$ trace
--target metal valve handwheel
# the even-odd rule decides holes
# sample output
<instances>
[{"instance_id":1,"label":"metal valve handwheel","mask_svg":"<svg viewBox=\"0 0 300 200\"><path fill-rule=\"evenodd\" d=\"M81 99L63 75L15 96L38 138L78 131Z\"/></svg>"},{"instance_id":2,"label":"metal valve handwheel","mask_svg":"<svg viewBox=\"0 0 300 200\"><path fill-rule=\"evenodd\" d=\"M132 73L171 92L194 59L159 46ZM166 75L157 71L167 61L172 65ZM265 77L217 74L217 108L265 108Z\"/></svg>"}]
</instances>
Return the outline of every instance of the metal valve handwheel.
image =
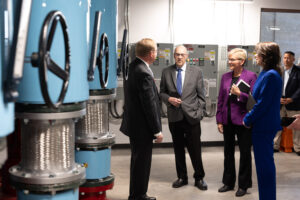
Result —
<instances>
[{"instance_id":1,"label":"metal valve handwheel","mask_svg":"<svg viewBox=\"0 0 300 200\"><path fill-rule=\"evenodd\" d=\"M49 13L44 21L41 31L39 41L39 53L33 53L31 58L31 62L33 66L38 67L39 71L39 78L41 87L41 91L45 102L47 106L56 109L62 104L66 94L69 83L70 69L70 52L69 39L67 29L66 21L64 15L59 11L53 11ZM65 59L65 65L63 69L51 59L50 51L57 25L58 21L61 25L63 34L64 41ZM48 84L47 71L49 70L58 77L63 80L63 83L60 94L56 103L52 102L48 90Z\"/></svg>"},{"instance_id":2,"label":"metal valve handwheel","mask_svg":"<svg viewBox=\"0 0 300 200\"><path fill-rule=\"evenodd\" d=\"M100 45L99 54L97 62L99 72L99 76L100 82L102 88L106 88L108 80L109 64L109 51L108 38L106 34L104 32L101 37ZM104 80L103 77L103 64L102 60L105 55L105 69Z\"/></svg>"},{"instance_id":3,"label":"metal valve handwheel","mask_svg":"<svg viewBox=\"0 0 300 200\"><path fill-rule=\"evenodd\" d=\"M129 60L128 51L128 44L126 43L127 35L127 29L124 29L123 36L123 38L121 46L121 50L120 57L118 61L119 66L118 69L118 75L117 73L118 77L121 73L122 71L123 76L123 80L127 80L128 76L128 58Z\"/></svg>"}]
</instances>

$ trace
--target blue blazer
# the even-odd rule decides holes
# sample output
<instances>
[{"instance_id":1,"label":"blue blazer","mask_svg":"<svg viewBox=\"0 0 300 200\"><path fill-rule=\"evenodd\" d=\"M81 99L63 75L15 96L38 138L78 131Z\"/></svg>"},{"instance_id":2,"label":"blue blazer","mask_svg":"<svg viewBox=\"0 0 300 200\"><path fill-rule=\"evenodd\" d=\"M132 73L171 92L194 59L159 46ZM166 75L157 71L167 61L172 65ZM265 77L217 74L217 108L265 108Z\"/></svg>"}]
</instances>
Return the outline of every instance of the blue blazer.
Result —
<instances>
[{"instance_id":1,"label":"blue blazer","mask_svg":"<svg viewBox=\"0 0 300 200\"><path fill-rule=\"evenodd\" d=\"M253 132L272 131L276 131L281 130L280 121L280 102L282 87L282 79L277 71L273 69L267 71L263 70L260 74L254 85L253 92L253 96L256 101L256 103L251 111L247 113L244 119L245 126L253 126Z\"/></svg>"}]
</instances>

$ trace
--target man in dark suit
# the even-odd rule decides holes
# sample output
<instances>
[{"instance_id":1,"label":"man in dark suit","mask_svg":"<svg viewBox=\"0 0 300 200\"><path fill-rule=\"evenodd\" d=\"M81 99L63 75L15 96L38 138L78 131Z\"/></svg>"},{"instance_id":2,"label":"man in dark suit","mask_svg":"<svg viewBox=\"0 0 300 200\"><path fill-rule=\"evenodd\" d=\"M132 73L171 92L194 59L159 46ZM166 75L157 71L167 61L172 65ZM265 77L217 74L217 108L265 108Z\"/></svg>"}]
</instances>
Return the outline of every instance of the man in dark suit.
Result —
<instances>
[{"instance_id":1,"label":"man in dark suit","mask_svg":"<svg viewBox=\"0 0 300 200\"><path fill-rule=\"evenodd\" d=\"M283 88L282 97L280 101L281 103L281 108L280 113L281 117L291 117L297 114L300 114L300 68L294 64L295 59L295 55L292 51L288 51L284 53L283 60L284 65L283 82ZM293 143L294 149L298 156L300 156L300 131L293 130ZM274 139L274 152L278 152L280 147L281 137L281 131L279 131Z\"/></svg>"},{"instance_id":2,"label":"man in dark suit","mask_svg":"<svg viewBox=\"0 0 300 200\"><path fill-rule=\"evenodd\" d=\"M151 64L155 61L157 54L157 44L151 39L146 38L138 42L135 47L136 59L131 62L129 66L128 78L124 85L125 100L123 118L120 131L129 136L131 149L130 183L130 192L128 200L156 200L156 198L147 196L148 185L150 173L152 154L153 138L157 143L162 142L163 136L161 132L162 128L161 125L160 108L159 95L153 78L153 74L149 66Z\"/></svg>"},{"instance_id":3,"label":"man in dark suit","mask_svg":"<svg viewBox=\"0 0 300 200\"><path fill-rule=\"evenodd\" d=\"M175 156L176 168L178 178L172 185L173 188L178 188L184 185L188 184L187 170L185 156L185 146L187 147L192 163L194 170L195 186L202 190L207 190L207 185L203 179L205 174L202 163L201 146L201 142L200 138L201 134L200 120L202 119L205 108L205 101L203 79L202 73L200 69L196 67L187 66L185 61L188 57L187 49L181 45L176 47L174 52L175 64L163 69L160 86L160 95L162 100L167 106L167 112L170 131L172 135Z\"/></svg>"}]
</instances>

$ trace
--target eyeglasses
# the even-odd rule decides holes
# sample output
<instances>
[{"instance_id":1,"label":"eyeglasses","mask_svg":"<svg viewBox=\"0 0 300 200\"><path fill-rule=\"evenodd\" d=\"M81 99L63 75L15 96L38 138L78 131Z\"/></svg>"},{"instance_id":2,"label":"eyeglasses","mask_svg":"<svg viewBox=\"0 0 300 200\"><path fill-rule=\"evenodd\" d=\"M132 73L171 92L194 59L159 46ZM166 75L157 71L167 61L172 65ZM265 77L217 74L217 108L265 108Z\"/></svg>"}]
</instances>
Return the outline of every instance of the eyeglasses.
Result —
<instances>
[{"instance_id":1,"label":"eyeglasses","mask_svg":"<svg viewBox=\"0 0 300 200\"><path fill-rule=\"evenodd\" d=\"M183 56L188 55L183 53L183 54L176 53L174 55L177 57L181 57L179 56L185 57Z\"/></svg>"},{"instance_id":2,"label":"eyeglasses","mask_svg":"<svg viewBox=\"0 0 300 200\"><path fill-rule=\"evenodd\" d=\"M243 60L241 59L228 59L228 62L233 62L239 60Z\"/></svg>"}]
</instances>

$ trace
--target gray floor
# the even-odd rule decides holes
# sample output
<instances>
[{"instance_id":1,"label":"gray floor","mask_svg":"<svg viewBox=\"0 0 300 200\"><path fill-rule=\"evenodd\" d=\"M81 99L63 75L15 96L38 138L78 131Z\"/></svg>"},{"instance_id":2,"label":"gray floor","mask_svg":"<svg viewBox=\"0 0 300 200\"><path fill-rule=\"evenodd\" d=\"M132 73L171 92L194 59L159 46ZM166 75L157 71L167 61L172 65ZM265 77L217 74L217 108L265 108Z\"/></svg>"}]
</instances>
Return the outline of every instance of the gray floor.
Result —
<instances>
[{"instance_id":1,"label":"gray floor","mask_svg":"<svg viewBox=\"0 0 300 200\"><path fill-rule=\"evenodd\" d=\"M151 174L149 186L148 195L156 196L158 200L188 200L209 199L232 200L230 199L258 200L258 193L254 159L253 162L253 187L248 190L248 194L243 197L235 197L235 191L232 191L224 193L218 193L217 190L222 185L221 181L223 169L223 147L203 147L203 161L206 174L205 179L208 185L208 191L201 191L194 187L192 176L193 171L188 155L187 158L188 169L190 180L189 185L176 189L171 188L171 184L176 178L176 174L174 164L173 150L169 148L162 148L154 149ZM277 173L277 200L293 200L300 199L300 157L293 153L285 153L281 152L275 154L275 158ZM107 191L107 195L110 200L126 200L128 195L130 151L127 149L113 149L112 154L111 169L115 176L115 185L112 191ZM239 158L239 153L236 153L236 158ZM238 167L238 162L236 162L236 166Z\"/></svg>"},{"instance_id":2,"label":"gray floor","mask_svg":"<svg viewBox=\"0 0 300 200\"><path fill-rule=\"evenodd\" d=\"M201 191L194 187L192 175L193 171L188 155L187 156L187 162L190 181L188 185L181 188L175 189L171 188L171 184L176 178L173 150L170 148L154 148L148 195L156 196L158 200L185 200L212 199L229 200L233 199L254 200L258 200L258 194L256 177L254 159L253 162L253 187L248 190L248 194L239 198L235 197L235 191L231 191L223 194L216 192L221 185L221 181L223 169L223 147L203 147L203 161L206 173L205 180L208 184L208 191ZM277 200L296 200L300 199L300 157L293 153L285 153L282 152L274 154L277 171ZM115 184L112 190L107 191L107 197L111 200L126 200L128 196L129 184L129 174L130 152L128 149L113 149L111 159L111 171L115 176ZM6 155L5 149L0 148L0 167L5 159ZM238 148L236 154L236 158L239 158ZM238 163L236 160L236 165L238 168Z\"/></svg>"}]
</instances>

